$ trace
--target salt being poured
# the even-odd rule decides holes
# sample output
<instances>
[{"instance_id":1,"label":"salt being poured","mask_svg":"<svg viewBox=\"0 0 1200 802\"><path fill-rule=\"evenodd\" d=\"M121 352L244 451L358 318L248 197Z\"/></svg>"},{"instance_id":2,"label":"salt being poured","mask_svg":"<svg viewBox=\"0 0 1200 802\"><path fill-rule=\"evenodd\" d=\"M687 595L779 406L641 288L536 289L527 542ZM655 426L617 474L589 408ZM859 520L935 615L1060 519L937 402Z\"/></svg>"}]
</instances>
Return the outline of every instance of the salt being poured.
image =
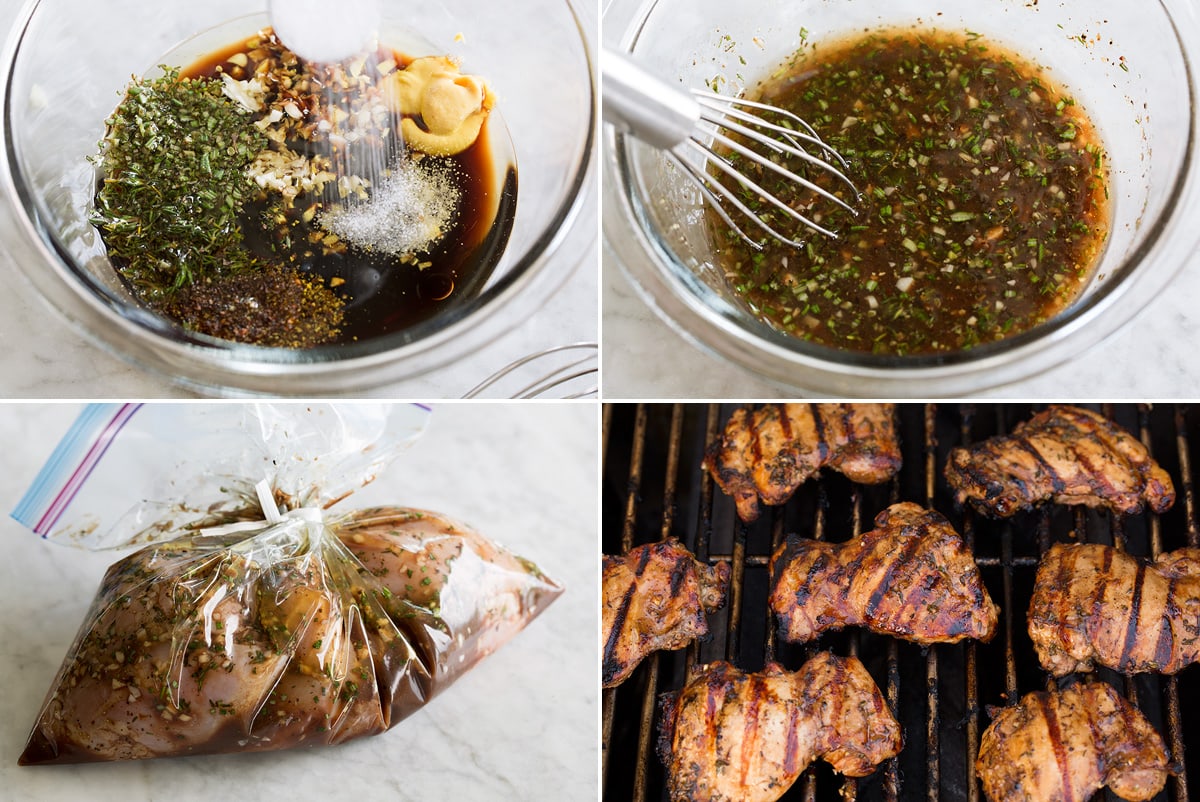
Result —
<instances>
[{"instance_id":1,"label":"salt being poured","mask_svg":"<svg viewBox=\"0 0 1200 802\"><path fill-rule=\"evenodd\" d=\"M379 29L380 11L378 0L340 0L335 4L325 0L272 0L269 9L272 26L282 41L292 50L311 62L334 63L354 56L370 47Z\"/></svg>"},{"instance_id":2,"label":"salt being poured","mask_svg":"<svg viewBox=\"0 0 1200 802\"><path fill-rule=\"evenodd\" d=\"M352 246L390 256L401 258L425 251L440 239L454 222L459 204L460 192L451 168L432 158L403 159L391 173L372 189L368 201L350 204L321 214L319 224Z\"/></svg>"}]
</instances>

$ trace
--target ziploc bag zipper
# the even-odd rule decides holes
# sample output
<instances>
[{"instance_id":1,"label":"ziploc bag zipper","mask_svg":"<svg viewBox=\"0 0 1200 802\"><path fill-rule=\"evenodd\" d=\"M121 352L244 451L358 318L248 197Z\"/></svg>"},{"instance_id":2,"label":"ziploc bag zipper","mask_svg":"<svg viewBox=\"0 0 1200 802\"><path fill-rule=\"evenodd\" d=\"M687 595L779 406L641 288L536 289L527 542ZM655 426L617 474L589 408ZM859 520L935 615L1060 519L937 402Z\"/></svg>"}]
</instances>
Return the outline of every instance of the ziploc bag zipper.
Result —
<instances>
[{"instance_id":1,"label":"ziploc bag zipper","mask_svg":"<svg viewBox=\"0 0 1200 802\"><path fill-rule=\"evenodd\" d=\"M371 479L424 431L432 410L418 404L235 404L210 402L181 404L99 403L86 406L13 511L12 517L44 538L58 539L90 549L121 548L140 540L156 540L216 509L213 505L234 503L239 495L252 499L254 484L267 476L273 488L300 506L331 504Z\"/></svg>"},{"instance_id":2,"label":"ziploc bag zipper","mask_svg":"<svg viewBox=\"0 0 1200 802\"><path fill-rule=\"evenodd\" d=\"M142 403L94 403L88 404L58 445L12 513L13 518L44 538L53 528L120 432L142 407Z\"/></svg>"}]
</instances>

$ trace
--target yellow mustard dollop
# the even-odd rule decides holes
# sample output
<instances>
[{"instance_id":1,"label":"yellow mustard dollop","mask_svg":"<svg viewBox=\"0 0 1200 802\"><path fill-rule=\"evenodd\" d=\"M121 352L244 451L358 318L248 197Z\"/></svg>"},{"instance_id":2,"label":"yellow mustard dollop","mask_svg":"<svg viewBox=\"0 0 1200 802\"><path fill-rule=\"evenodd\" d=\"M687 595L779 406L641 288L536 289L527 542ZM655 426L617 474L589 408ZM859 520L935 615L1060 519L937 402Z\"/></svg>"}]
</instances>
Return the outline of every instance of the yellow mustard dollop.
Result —
<instances>
[{"instance_id":1,"label":"yellow mustard dollop","mask_svg":"<svg viewBox=\"0 0 1200 802\"><path fill-rule=\"evenodd\" d=\"M387 95L388 101L394 111L402 114L401 129L405 141L412 149L432 155L447 156L463 152L476 141L495 101L493 93L481 77L461 73L456 62L445 56L432 56L415 59L407 68L391 74Z\"/></svg>"}]
</instances>

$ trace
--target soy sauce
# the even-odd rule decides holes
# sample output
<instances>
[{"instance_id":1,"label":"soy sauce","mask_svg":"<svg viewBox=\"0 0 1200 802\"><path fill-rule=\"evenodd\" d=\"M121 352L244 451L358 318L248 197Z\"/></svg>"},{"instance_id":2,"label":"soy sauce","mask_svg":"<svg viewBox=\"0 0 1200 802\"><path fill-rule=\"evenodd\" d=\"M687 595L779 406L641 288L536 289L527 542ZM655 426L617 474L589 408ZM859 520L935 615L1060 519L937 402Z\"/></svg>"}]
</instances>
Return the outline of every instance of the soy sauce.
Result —
<instances>
[{"instance_id":1,"label":"soy sauce","mask_svg":"<svg viewBox=\"0 0 1200 802\"><path fill-rule=\"evenodd\" d=\"M510 162L500 173L498 152L505 150L507 132L493 111L474 144L454 157L423 157L443 161L453 175L459 195L457 213L451 226L427 252L420 253L415 263L404 263L396 257L351 245L344 253L327 253L309 242L307 233L321 230L317 218L304 223L299 217L312 196L300 195L288 217L292 234L285 241L263 219L272 198L248 203L241 216L245 246L267 261L283 260L289 268L321 279L345 304L345 319L335 343L359 342L402 332L459 307L479 295L502 257L516 216L517 174ZM250 51L244 42L217 52L183 70L185 76L219 79L224 71L239 79L245 74L230 58ZM388 52L399 67L413 59ZM289 147L302 154L307 148L303 144L288 142Z\"/></svg>"}]
</instances>

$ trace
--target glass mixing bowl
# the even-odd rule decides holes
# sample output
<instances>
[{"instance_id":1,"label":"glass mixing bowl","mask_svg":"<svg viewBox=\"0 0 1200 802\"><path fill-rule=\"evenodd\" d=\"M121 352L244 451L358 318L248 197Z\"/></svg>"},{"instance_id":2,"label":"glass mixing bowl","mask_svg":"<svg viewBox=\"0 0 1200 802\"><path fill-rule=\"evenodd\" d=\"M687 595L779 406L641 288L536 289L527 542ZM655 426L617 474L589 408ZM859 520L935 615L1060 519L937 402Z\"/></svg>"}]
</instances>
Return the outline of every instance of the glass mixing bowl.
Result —
<instances>
[{"instance_id":1,"label":"glass mixing bowl","mask_svg":"<svg viewBox=\"0 0 1200 802\"><path fill-rule=\"evenodd\" d=\"M767 76L799 48L801 29L816 43L858 31L920 21L947 31L976 31L1046 67L1054 80L1074 94L1103 136L1110 158L1113 219L1108 244L1090 283L1075 302L1055 318L1017 337L946 355L884 356L852 353L798 340L776 332L750 315L713 266L701 199L659 153L609 127L604 146L604 241L646 301L689 340L788 389L830 396L959 396L1033 376L1094 345L1134 317L1150 299L1165 291L1200 237L1200 168L1197 164L1198 132L1197 73L1200 63L1200 10L1192 0L1156 0L1144 3L1110 0L974 1L882 0L752 0L731 4L715 0L651 0L642 4L618 45L646 68L682 86L699 87L723 80L722 92L736 93Z\"/></svg>"},{"instance_id":2,"label":"glass mixing bowl","mask_svg":"<svg viewBox=\"0 0 1200 802\"><path fill-rule=\"evenodd\" d=\"M146 74L189 39L202 52L235 42L267 24L266 0L211 0L193 3L164 3L146 0L35 0L26 4L0 58L3 154L0 172L14 226L36 255L20 264L26 276L49 301L97 342L117 354L189 386L217 392L316 395L347 392L412 377L443 366L483 346L532 315L558 289L596 238L594 227L579 224L585 205L596 201L591 186L595 125L592 50L573 0L525 0L515 4L470 0L383 1L382 42L425 40L435 51L460 56L464 70L486 76L494 90L516 154L518 202L507 249L480 293L414 328L365 341L300 351L257 347L194 335L132 303L88 221L95 174L89 161L104 133L104 124L132 75Z\"/></svg>"}]
</instances>

